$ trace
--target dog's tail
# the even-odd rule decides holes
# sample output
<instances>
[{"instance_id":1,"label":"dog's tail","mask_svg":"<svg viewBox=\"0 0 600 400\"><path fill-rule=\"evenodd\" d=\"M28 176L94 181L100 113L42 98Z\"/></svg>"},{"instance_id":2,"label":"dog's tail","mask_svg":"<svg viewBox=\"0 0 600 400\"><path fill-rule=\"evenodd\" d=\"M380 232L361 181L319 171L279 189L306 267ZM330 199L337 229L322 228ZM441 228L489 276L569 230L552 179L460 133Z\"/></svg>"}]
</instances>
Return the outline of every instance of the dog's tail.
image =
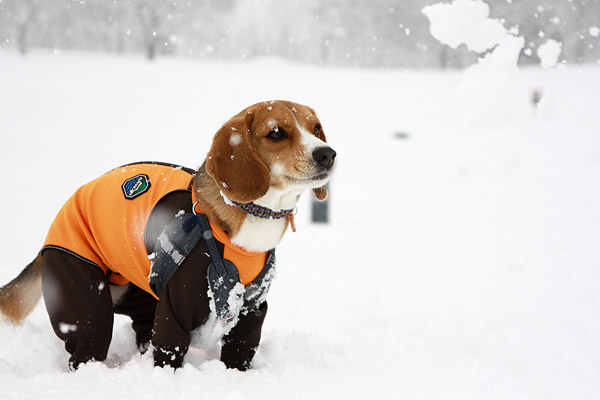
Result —
<instances>
[{"instance_id":1,"label":"dog's tail","mask_svg":"<svg viewBox=\"0 0 600 400\"><path fill-rule=\"evenodd\" d=\"M36 258L14 279L11 282L0 288L0 314L4 315L11 322L18 324L29 315L41 297L42 291L41 285L42 263L41 251Z\"/></svg>"}]
</instances>

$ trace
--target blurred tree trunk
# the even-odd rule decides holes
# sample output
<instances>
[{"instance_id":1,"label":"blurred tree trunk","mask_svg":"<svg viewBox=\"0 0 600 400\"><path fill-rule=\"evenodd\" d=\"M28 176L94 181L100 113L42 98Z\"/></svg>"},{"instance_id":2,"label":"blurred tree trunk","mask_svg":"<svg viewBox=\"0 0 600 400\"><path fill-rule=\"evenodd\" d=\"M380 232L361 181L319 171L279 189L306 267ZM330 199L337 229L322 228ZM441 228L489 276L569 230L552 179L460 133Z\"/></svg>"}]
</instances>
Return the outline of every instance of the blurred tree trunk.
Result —
<instances>
[{"instance_id":1,"label":"blurred tree trunk","mask_svg":"<svg viewBox=\"0 0 600 400\"><path fill-rule=\"evenodd\" d=\"M166 53L173 53L179 40L177 33L181 27L188 26L195 18L198 4L191 1L179 3L174 1L154 0L136 0L136 5L138 20L141 28L142 42L147 60L152 60L158 55L159 51Z\"/></svg>"},{"instance_id":2,"label":"blurred tree trunk","mask_svg":"<svg viewBox=\"0 0 600 400\"><path fill-rule=\"evenodd\" d=\"M23 55L27 53L28 49L27 40L28 32L28 28L27 24L20 24L17 26L16 37L17 49L19 53Z\"/></svg>"},{"instance_id":3,"label":"blurred tree trunk","mask_svg":"<svg viewBox=\"0 0 600 400\"><path fill-rule=\"evenodd\" d=\"M41 0L14 0L6 3L6 7L11 10L15 25L15 32L17 49L20 54L26 54L29 49L29 45L31 28L35 23L41 7Z\"/></svg>"},{"instance_id":4,"label":"blurred tree trunk","mask_svg":"<svg viewBox=\"0 0 600 400\"><path fill-rule=\"evenodd\" d=\"M142 37L142 41L146 58L149 60L153 60L156 55L157 38L161 23L161 18L156 9L154 2L141 0L137 2L137 13L140 24Z\"/></svg>"},{"instance_id":5,"label":"blurred tree trunk","mask_svg":"<svg viewBox=\"0 0 600 400\"><path fill-rule=\"evenodd\" d=\"M449 67L449 53L448 55L449 50L449 46L442 44L440 51L440 67L443 69L448 69Z\"/></svg>"}]
</instances>

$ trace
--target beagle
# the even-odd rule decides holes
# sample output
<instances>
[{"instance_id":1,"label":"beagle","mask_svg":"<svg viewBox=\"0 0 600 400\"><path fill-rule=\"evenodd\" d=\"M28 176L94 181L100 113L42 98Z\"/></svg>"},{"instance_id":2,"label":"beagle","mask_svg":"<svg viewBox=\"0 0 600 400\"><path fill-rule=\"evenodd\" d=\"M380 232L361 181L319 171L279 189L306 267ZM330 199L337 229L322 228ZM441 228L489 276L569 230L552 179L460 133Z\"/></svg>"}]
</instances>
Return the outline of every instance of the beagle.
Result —
<instances>
[{"instance_id":1,"label":"beagle","mask_svg":"<svg viewBox=\"0 0 600 400\"><path fill-rule=\"evenodd\" d=\"M152 344L155 365L179 368L190 345L192 330L212 322L221 329L221 359L228 368L248 369L260 341L261 330L267 309L266 295L274 274L275 248L290 224L293 230L293 212L301 194L309 188L320 201L327 198L326 185L336 165L336 153L328 144L317 114L309 107L286 101L270 101L252 105L233 117L216 133L205 161L198 170L154 162L136 163L117 168L78 189L62 208L53 223L40 254L15 279L0 289L0 311L10 322L19 323L32 311L42 294L55 334L64 341L72 369L90 360L105 360L111 339L114 313L130 315L138 346L143 353Z\"/></svg>"}]
</instances>

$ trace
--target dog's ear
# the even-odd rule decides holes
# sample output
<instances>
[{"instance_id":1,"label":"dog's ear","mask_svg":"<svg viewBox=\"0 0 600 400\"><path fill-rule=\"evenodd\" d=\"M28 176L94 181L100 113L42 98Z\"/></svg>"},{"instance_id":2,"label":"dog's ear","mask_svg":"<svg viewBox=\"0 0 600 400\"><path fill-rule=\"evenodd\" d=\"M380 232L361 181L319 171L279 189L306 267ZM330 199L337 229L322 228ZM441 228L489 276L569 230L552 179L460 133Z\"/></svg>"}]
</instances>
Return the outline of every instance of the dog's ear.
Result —
<instances>
[{"instance_id":1,"label":"dog's ear","mask_svg":"<svg viewBox=\"0 0 600 400\"><path fill-rule=\"evenodd\" d=\"M327 199L328 195L328 190L326 186L324 184L324 186L312 189L313 191L313 193L317 200L323 201Z\"/></svg>"},{"instance_id":2,"label":"dog's ear","mask_svg":"<svg viewBox=\"0 0 600 400\"><path fill-rule=\"evenodd\" d=\"M260 158L251 141L251 128L254 115L252 110L246 110L230 119L216 134L206 160L206 171L214 180L224 194L231 200L244 203L255 200L263 196L268 190L270 186L270 171Z\"/></svg>"}]
</instances>

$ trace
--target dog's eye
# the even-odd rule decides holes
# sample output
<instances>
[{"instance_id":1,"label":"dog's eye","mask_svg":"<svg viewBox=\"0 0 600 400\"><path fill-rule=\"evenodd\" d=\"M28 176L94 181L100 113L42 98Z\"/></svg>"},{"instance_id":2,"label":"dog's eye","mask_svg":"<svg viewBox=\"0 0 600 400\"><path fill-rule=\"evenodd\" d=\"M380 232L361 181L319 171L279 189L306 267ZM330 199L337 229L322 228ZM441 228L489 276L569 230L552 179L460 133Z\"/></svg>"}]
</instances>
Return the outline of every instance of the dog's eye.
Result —
<instances>
[{"instance_id":1,"label":"dog's eye","mask_svg":"<svg viewBox=\"0 0 600 400\"><path fill-rule=\"evenodd\" d=\"M314 135L318 138L320 138L322 128L320 124L316 124L314 128Z\"/></svg>"},{"instance_id":2,"label":"dog's eye","mask_svg":"<svg viewBox=\"0 0 600 400\"><path fill-rule=\"evenodd\" d=\"M270 139L274 141L279 141L288 138L288 134L282 129L278 127L272 129L267 136Z\"/></svg>"}]
</instances>

